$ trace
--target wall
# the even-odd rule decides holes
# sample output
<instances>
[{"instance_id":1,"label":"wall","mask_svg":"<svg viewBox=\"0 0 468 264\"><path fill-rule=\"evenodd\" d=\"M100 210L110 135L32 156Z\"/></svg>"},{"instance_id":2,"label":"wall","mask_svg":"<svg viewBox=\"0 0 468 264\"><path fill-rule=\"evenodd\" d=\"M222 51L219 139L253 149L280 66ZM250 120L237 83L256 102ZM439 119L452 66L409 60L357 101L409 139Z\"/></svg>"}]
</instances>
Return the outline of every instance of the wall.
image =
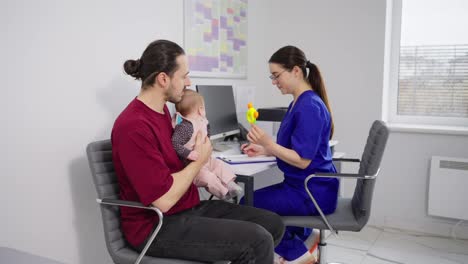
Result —
<instances>
[{"instance_id":1,"label":"wall","mask_svg":"<svg viewBox=\"0 0 468 264\"><path fill-rule=\"evenodd\" d=\"M382 170L376 185L375 201L373 207L375 213L372 219L373 224L406 229L430 233L446 236L451 236L453 227L459 221L427 215L429 179L431 156L439 156L468 158L468 151L466 147L468 136L392 132L390 136L384 159ZM453 230L458 238L468 238L468 226L465 222Z\"/></svg>"},{"instance_id":2,"label":"wall","mask_svg":"<svg viewBox=\"0 0 468 264\"><path fill-rule=\"evenodd\" d=\"M148 43L154 39L167 38L182 44L182 1L155 1L147 0L135 2L110 0L100 1L32 1L1 1L2 49L1 77L2 101L0 114L3 125L1 131L1 166L2 176L0 246L11 247L48 257L67 263L112 263L105 249L99 210L95 200L96 195L85 155L85 147L91 141L109 137L111 127L116 116L139 91L139 84L123 74L122 65L126 59L139 57Z\"/></svg>"},{"instance_id":3,"label":"wall","mask_svg":"<svg viewBox=\"0 0 468 264\"><path fill-rule=\"evenodd\" d=\"M99 210L94 200L96 196L85 156L85 145L91 141L108 137L114 119L138 91L138 84L122 73L123 60L138 57L149 42L160 37L183 43L183 1L161 1L143 0L136 3L120 0L66 2L49 0L40 1L10 0L0 2L1 50L0 78L2 93L0 115L4 125L0 131L1 150L0 155L2 176L0 246L12 247L68 263L112 263L105 249ZM249 1L249 39L248 78L244 80L193 79L193 83L232 83L238 86L248 85L256 87L256 106L286 105L291 99L281 95L268 79L267 61L270 55L281 46L288 44L297 45L305 50L308 57L320 67L327 85L336 125L336 137L340 142L337 148L353 156L360 156L370 122L381 117L385 10L385 1L366 0L352 1L317 1L297 0L286 3L279 0ZM430 155L468 157L465 136L450 136L426 134L392 133L377 186L372 223L419 228L429 231L443 230L456 222L426 217L427 181Z\"/></svg>"}]
</instances>

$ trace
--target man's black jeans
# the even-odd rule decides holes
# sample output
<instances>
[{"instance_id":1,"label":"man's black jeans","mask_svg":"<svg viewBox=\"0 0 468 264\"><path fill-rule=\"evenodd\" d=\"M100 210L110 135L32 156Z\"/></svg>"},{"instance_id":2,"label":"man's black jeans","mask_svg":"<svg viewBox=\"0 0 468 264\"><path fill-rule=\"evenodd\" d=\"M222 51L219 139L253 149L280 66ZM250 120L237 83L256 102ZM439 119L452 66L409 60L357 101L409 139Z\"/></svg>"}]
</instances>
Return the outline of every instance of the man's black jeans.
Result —
<instances>
[{"instance_id":1,"label":"man's black jeans","mask_svg":"<svg viewBox=\"0 0 468 264\"><path fill-rule=\"evenodd\" d=\"M244 264L273 264L273 249L280 241L284 231L284 226L279 216L272 212L248 206L244 206L221 201L216 200L212 201L202 201L200 205L189 210L184 211L174 215L165 216L162 227L146 254L151 256L193 260L209 262L228 260L233 264L239 263ZM141 251L146 243L146 241L136 249Z\"/></svg>"}]
</instances>

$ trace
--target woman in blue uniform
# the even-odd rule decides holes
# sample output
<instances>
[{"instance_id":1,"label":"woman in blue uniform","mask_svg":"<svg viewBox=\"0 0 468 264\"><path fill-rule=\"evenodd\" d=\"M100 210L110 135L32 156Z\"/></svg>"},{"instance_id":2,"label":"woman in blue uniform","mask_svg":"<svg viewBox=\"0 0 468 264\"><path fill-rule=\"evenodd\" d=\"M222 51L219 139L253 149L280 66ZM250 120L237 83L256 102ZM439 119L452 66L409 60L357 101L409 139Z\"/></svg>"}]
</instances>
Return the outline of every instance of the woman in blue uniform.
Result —
<instances>
[{"instance_id":1,"label":"woman in blue uniform","mask_svg":"<svg viewBox=\"0 0 468 264\"><path fill-rule=\"evenodd\" d=\"M250 156L263 155L271 155L276 156L279 169L284 173L284 182L255 191L254 196L254 206L270 210L282 215L315 215L319 214L304 188L304 181L307 176L319 172L328 172L335 173L329 141L333 134L333 121L325 87L319 70L316 65L307 60L303 52L295 46L285 46L272 55L269 61L272 84L277 86L281 93L292 95L293 99L283 120L277 135L276 143L257 126L253 125L247 136L251 144L243 146L244 152ZM298 227L287 227L286 231L281 242L275 249L276 253L282 257L281 262L286 263L315 263L315 258L309 251L304 242L311 233L311 230ZM339 183L337 179L325 178L312 178L307 186L325 214L331 214L336 208Z\"/></svg>"}]
</instances>

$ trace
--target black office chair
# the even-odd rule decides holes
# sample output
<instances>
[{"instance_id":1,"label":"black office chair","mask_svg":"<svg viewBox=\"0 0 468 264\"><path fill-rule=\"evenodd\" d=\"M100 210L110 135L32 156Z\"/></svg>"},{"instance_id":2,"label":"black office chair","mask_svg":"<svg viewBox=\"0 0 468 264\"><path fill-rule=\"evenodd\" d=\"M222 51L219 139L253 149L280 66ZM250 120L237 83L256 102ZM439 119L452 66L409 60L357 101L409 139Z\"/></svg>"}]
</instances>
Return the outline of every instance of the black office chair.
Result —
<instances>
[{"instance_id":1,"label":"black office chair","mask_svg":"<svg viewBox=\"0 0 468 264\"><path fill-rule=\"evenodd\" d=\"M147 249L158 233L163 223L163 214L157 207L147 207L140 203L127 201L119 200L119 188L112 160L112 148L110 140L104 140L90 143L86 149L90 168L92 173L98 197L97 201L100 205L102 216L106 244L109 253L114 262L120 264L142 263L145 264L192 264L201 262L174 259L167 259L145 256ZM159 223L157 227L150 237L142 252L139 253L129 246L122 233L120 227L120 215L119 206L135 207L155 211L159 217ZM228 262L216 262L219 263L230 263Z\"/></svg>"},{"instance_id":2,"label":"black office chair","mask_svg":"<svg viewBox=\"0 0 468 264\"><path fill-rule=\"evenodd\" d=\"M318 228L320 232L319 252L318 259L320 264L326 263L326 252L325 230L329 230L336 235L340 231L353 231L358 232L366 225L370 216L372 199L374 187L377 175L380 169L380 165L385 148L389 133L387 126L381 121L375 120L370 130L361 160L357 159L338 159L343 162L361 162L358 174L340 173L317 173L309 176L304 180L304 185L312 201L321 215L315 216L284 216L282 218L286 226L294 226L314 228ZM325 216L307 187L308 181L314 177L323 177L346 178L356 179L357 181L353 197L351 198L338 197L338 204L335 212Z\"/></svg>"}]
</instances>

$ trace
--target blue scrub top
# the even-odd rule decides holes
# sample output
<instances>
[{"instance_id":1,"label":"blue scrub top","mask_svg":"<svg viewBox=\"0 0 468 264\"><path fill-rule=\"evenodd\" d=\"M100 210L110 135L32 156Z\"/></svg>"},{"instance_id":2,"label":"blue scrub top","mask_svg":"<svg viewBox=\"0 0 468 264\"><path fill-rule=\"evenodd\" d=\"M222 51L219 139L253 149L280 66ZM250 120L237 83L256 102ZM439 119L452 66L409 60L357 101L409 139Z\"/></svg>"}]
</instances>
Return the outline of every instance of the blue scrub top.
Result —
<instances>
[{"instance_id":1,"label":"blue scrub top","mask_svg":"<svg viewBox=\"0 0 468 264\"><path fill-rule=\"evenodd\" d=\"M291 181L300 180L303 184L303 181L307 176L316 172L328 172L335 173L336 170L332 162L332 155L329 143L331 128L331 116L326 106L319 96L313 90L309 90L302 93L298 98L294 106L289 105L288 110L281 123L277 136L277 143L285 148L292 149L298 153L303 158L313 160L306 169L301 169L291 165L277 158L278 167L284 172L285 181ZM317 182L328 182L333 185L333 189L337 188L338 183L336 179L324 178L315 178L310 181Z\"/></svg>"},{"instance_id":2,"label":"blue scrub top","mask_svg":"<svg viewBox=\"0 0 468 264\"><path fill-rule=\"evenodd\" d=\"M304 188L304 181L306 177L317 172L328 172L335 173L336 170L332 162L332 155L329 143L331 128L331 116L321 98L314 91L310 90L302 93L297 100L294 107L290 104L287 112L281 123L277 136L277 143L286 148L295 150L302 158L310 159L311 163L307 168L301 169L291 165L277 158L278 166L284 174L284 181L280 183L255 191L254 206L272 211L282 215L302 216L319 214L318 210L311 201L309 196ZM308 187L324 214L329 214L335 211L337 204L339 181L335 178L312 178L309 182ZM310 230L296 227L287 227L281 242L275 249L276 253L288 260L296 259L309 250L304 246L304 241L310 234Z\"/></svg>"},{"instance_id":3,"label":"blue scrub top","mask_svg":"<svg viewBox=\"0 0 468 264\"><path fill-rule=\"evenodd\" d=\"M332 161L332 154L328 142L330 138L331 128L331 118L330 113L321 98L314 91L310 90L301 94L293 107L291 103L278 131L277 143L286 148L295 150L302 158L313 160L306 169L301 169L291 165L279 159L277 159L279 169L284 173L284 181L291 186L296 186L297 191L304 188L304 179L311 174L318 172L325 172L336 173L336 169ZM338 180L334 178L312 178L309 182L309 189L317 200L320 200L319 204L323 204L322 210L331 212L335 211L338 188Z\"/></svg>"}]
</instances>

